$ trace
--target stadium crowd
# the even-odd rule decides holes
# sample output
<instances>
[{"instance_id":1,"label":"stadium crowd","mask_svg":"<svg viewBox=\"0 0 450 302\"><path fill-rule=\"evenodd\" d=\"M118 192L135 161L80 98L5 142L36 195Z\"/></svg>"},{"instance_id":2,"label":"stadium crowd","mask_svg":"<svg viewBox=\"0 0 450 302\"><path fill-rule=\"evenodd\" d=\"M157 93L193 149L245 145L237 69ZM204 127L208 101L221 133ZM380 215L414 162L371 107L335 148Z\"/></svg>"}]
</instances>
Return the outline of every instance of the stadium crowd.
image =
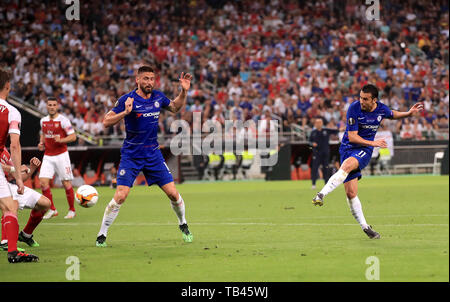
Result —
<instances>
[{"instance_id":1,"label":"stadium crowd","mask_svg":"<svg viewBox=\"0 0 450 302\"><path fill-rule=\"evenodd\" d=\"M68 7L62 0L57 6L51 1L9 1L0 3L0 64L11 69L14 75L12 94L45 112L45 100L50 94L61 99L63 113L78 127L95 135L122 135L123 123L105 130L101 122L105 113L112 108L118 97L134 88L134 72L143 62L156 68L158 77L156 86L171 99L178 94L178 76L183 71L193 73L194 81L185 107L177 117L166 111L161 114L160 131L168 134L172 120L181 118L191 123L193 112L201 112L203 121L210 119L223 124L226 119L257 120L277 116L282 119L282 131L290 131L294 128L311 129L315 118L322 118L327 127L345 129L345 112L351 102L358 98L360 89L364 84L373 83L380 89L381 101L394 109L405 111L415 102L424 101L425 108L420 119L396 121L386 121L386 126L399 139L448 138L449 116L449 46L448 2L444 1L381 1L380 20L368 20L365 13L368 8L363 0L331 1L280 1L276 0L210 1L201 0L181 1L81 1L80 21L67 21L65 11Z\"/></svg>"}]
</instances>

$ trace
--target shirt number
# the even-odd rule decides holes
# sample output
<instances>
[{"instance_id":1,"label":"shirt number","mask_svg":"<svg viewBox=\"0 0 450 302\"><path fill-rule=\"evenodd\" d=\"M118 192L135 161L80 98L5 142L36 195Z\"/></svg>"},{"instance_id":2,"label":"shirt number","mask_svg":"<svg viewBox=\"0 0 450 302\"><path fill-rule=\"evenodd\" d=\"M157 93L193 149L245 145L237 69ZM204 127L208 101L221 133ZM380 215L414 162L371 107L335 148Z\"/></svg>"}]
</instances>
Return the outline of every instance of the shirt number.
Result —
<instances>
[{"instance_id":1,"label":"shirt number","mask_svg":"<svg viewBox=\"0 0 450 302\"><path fill-rule=\"evenodd\" d=\"M360 151L356 156L360 157L360 158L364 157L367 153L363 151Z\"/></svg>"}]
</instances>

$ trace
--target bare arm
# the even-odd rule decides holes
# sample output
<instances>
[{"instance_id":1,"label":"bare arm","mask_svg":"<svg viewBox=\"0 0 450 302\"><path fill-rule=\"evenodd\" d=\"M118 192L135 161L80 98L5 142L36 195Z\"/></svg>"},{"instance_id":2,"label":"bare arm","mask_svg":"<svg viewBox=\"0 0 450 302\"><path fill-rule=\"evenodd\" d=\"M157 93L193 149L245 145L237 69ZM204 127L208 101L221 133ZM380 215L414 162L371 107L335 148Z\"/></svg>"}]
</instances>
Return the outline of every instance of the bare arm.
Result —
<instances>
[{"instance_id":1,"label":"bare arm","mask_svg":"<svg viewBox=\"0 0 450 302\"><path fill-rule=\"evenodd\" d=\"M19 194L23 194L24 188L23 182L21 176L20 177L21 157L21 153L20 136L19 134L11 133L10 135L11 145L10 143L11 155L11 160L12 160L15 171L12 175L16 179L16 183L18 187L18 192Z\"/></svg>"},{"instance_id":2,"label":"bare arm","mask_svg":"<svg viewBox=\"0 0 450 302\"><path fill-rule=\"evenodd\" d=\"M357 131L348 131L348 138L350 143L358 144L364 146L368 146L386 148L387 146L387 144L384 139L381 139L373 141L366 140L362 138L362 137L358 135Z\"/></svg>"},{"instance_id":3,"label":"bare arm","mask_svg":"<svg viewBox=\"0 0 450 302\"><path fill-rule=\"evenodd\" d=\"M132 111L133 103L134 99L132 98L127 98L126 102L125 103L125 110L119 113L118 114L113 111L109 111L105 116L103 120L103 124L105 128L112 126L118 123L119 122L127 115Z\"/></svg>"},{"instance_id":4,"label":"bare arm","mask_svg":"<svg viewBox=\"0 0 450 302\"><path fill-rule=\"evenodd\" d=\"M44 151L45 150L45 146L44 141L45 143L45 138L43 133L41 133L40 137L40 141L38 145L38 149L41 151Z\"/></svg>"},{"instance_id":5,"label":"bare arm","mask_svg":"<svg viewBox=\"0 0 450 302\"><path fill-rule=\"evenodd\" d=\"M54 138L57 143L68 143L72 142L76 140L76 135L77 134L73 133L64 138L60 138L59 136Z\"/></svg>"},{"instance_id":6,"label":"bare arm","mask_svg":"<svg viewBox=\"0 0 450 302\"><path fill-rule=\"evenodd\" d=\"M414 115L414 114L423 110L423 103L419 102L419 103L414 104L409 111L405 112L403 112L392 110L393 114L393 119L400 119L409 117Z\"/></svg>"},{"instance_id":7,"label":"bare arm","mask_svg":"<svg viewBox=\"0 0 450 302\"><path fill-rule=\"evenodd\" d=\"M187 98L187 91L183 90L182 90L178 96L172 101L170 103L166 110L168 110L173 113L178 113L181 109L185 103Z\"/></svg>"},{"instance_id":8,"label":"bare arm","mask_svg":"<svg viewBox=\"0 0 450 302\"><path fill-rule=\"evenodd\" d=\"M35 172L36 168L30 167L32 168L27 167L26 165L22 165L20 169L20 174L23 182L24 182ZM4 172L11 174L11 168L13 167L2 163L1 166Z\"/></svg>"},{"instance_id":9,"label":"bare arm","mask_svg":"<svg viewBox=\"0 0 450 302\"><path fill-rule=\"evenodd\" d=\"M182 89L179 95L172 101L170 103L167 109L173 113L175 113L179 112L185 103L186 101L187 95L187 91L188 91L190 87L190 83L193 77L188 73L184 74L182 71L179 81Z\"/></svg>"},{"instance_id":10,"label":"bare arm","mask_svg":"<svg viewBox=\"0 0 450 302\"><path fill-rule=\"evenodd\" d=\"M23 181L25 181L33 175L33 174L41 164L41 162L38 158L34 157L30 160L30 167L25 166L27 165L22 165L22 177Z\"/></svg>"}]
</instances>

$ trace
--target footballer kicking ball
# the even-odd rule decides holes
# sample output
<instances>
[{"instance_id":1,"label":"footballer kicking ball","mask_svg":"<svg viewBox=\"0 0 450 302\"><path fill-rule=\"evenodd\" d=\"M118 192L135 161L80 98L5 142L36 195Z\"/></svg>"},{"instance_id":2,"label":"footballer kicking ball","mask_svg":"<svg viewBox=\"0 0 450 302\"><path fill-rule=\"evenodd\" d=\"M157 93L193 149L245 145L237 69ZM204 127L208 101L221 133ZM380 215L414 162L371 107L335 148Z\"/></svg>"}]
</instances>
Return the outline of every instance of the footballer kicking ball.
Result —
<instances>
[{"instance_id":1,"label":"footballer kicking ball","mask_svg":"<svg viewBox=\"0 0 450 302\"><path fill-rule=\"evenodd\" d=\"M75 199L78 204L83 207L88 208L93 206L97 203L98 199L98 194L97 190L93 187L89 185L81 185L77 190L75 195Z\"/></svg>"}]
</instances>

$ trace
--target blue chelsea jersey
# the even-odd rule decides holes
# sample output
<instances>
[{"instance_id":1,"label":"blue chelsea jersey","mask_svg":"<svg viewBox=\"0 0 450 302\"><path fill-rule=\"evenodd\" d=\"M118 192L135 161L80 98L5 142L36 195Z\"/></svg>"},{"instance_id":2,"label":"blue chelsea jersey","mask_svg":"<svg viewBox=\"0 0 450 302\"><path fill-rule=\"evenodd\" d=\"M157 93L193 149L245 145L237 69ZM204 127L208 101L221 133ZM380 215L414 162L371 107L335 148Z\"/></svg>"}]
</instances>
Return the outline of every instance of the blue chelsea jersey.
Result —
<instances>
[{"instance_id":1,"label":"blue chelsea jersey","mask_svg":"<svg viewBox=\"0 0 450 302\"><path fill-rule=\"evenodd\" d=\"M121 155L136 158L146 158L153 157L155 152L159 147L157 140L158 126L158 122L161 108L166 108L170 103L170 101L161 91L153 90L149 99L145 99L138 95L135 90L120 97L112 110L115 114L125 111L125 102L129 96L134 99L132 112L124 117L126 133L126 137L121 150Z\"/></svg>"},{"instance_id":2,"label":"blue chelsea jersey","mask_svg":"<svg viewBox=\"0 0 450 302\"><path fill-rule=\"evenodd\" d=\"M360 148L367 148L370 152L374 148L370 146L362 146L358 144L350 143L348 137L348 131L358 131L357 134L364 139L367 140L373 141L382 120L386 118L391 119L393 118L393 112L384 104L380 102L377 102L377 106L375 110L371 112L362 111L360 101L354 101L349 107L347 113L347 127L342 140L340 149L345 150Z\"/></svg>"}]
</instances>

